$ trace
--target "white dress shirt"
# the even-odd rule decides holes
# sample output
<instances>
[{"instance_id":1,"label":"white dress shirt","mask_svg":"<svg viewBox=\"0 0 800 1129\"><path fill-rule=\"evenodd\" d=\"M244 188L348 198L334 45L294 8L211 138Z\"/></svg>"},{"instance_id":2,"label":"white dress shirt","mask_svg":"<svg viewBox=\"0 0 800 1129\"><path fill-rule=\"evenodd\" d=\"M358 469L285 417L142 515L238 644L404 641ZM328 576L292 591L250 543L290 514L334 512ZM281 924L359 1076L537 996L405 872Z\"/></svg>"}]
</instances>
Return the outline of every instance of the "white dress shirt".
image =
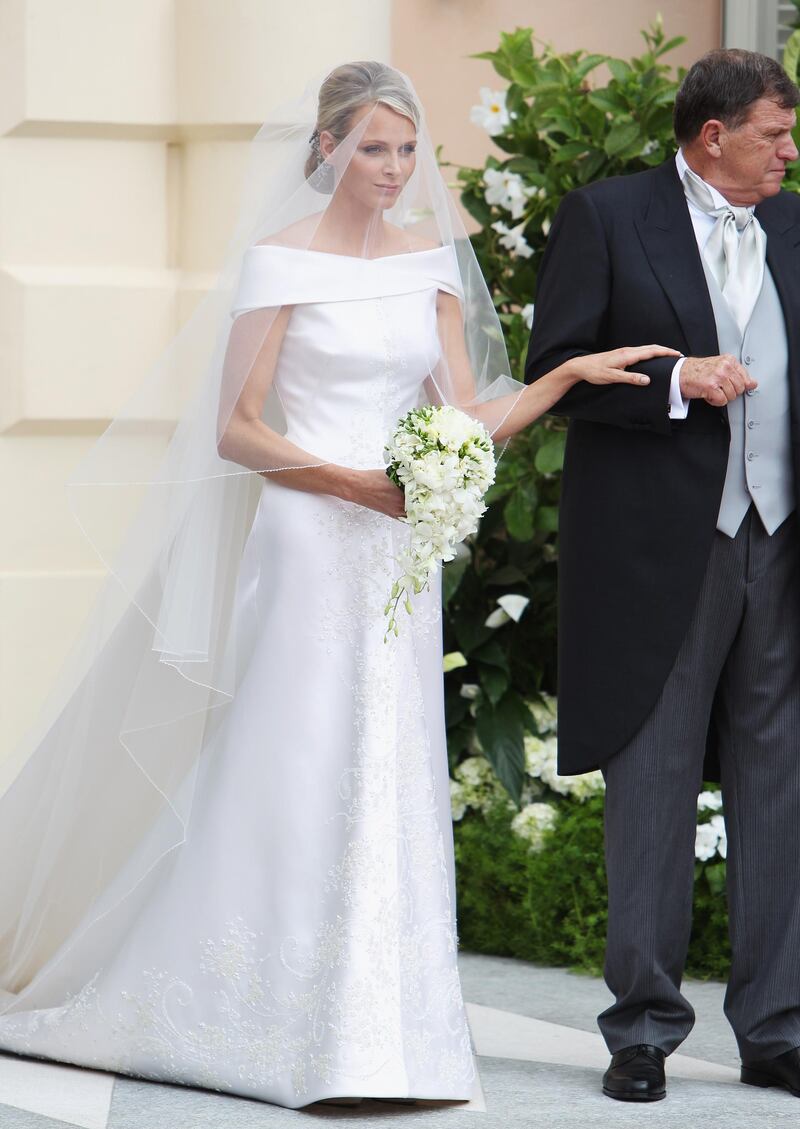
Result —
<instances>
[{"instance_id":1,"label":"white dress shirt","mask_svg":"<svg viewBox=\"0 0 800 1129\"><path fill-rule=\"evenodd\" d=\"M715 226L716 218L703 211L692 201L687 198L687 204L699 251L702 255L706 244ZM680 373L686 357L681 357L676 363L673 369L670 388L669 414L671 419L685 419L688 414L690 401L683 398L680 388ZM704 184L711 194L715 207L727 207L729 203L714 186L703 180ZM688 166L682 151L680 148L675 158L678 174L682 182Z\"/></svg>"}]
</instances>

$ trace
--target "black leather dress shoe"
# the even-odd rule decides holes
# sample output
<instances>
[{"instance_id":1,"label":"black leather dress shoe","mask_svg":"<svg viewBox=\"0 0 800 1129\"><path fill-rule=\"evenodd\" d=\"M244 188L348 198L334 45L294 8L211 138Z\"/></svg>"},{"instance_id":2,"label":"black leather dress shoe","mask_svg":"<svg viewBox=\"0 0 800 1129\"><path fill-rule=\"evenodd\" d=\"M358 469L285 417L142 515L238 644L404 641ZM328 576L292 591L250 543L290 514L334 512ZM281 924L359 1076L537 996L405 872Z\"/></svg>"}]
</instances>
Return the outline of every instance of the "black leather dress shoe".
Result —
<instances>
[{"instance_id":1,"label":"black leather dress shoe","mask_svg":"<svg viewBox=\"0 0 800 1129\"><path fill-rule=\"evenodd\" d=\"M623 1049L612 1056L611 1063L603 1078L603 1093L610 1098L625 1101L647 1102L660 1100L666 1097L666 1086L664 1065L665 1053L654 1045L637 1045Z\"/></svg>"},{"instance_id":2,"label":"black leather dress shoe","mask_svg":"<svg viewBox=\"0 0 800 1129\"><path fill-rule=\"evenodd\" d=\"M777 1057L746 1062L742 1061L741 1081L747 1084L762 1087L781 1087L800 1098L800 1048L794 1048Z\"/></svg>"}]
</instances>

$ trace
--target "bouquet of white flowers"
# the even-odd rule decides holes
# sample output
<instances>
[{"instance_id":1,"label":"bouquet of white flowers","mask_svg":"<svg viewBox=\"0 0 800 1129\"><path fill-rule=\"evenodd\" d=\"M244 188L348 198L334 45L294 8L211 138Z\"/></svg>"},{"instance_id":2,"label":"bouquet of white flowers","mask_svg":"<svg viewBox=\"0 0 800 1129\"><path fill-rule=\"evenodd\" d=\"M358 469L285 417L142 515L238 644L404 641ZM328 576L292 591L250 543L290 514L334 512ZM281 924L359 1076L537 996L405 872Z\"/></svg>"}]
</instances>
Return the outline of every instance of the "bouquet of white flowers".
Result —
<instances>
[{"instance_id":1,"label":"bouquet of white flowers","mask_svg":"<svg viewBox=\"0 0 800 1129\"><path fill-rule=\"evenodd\" d=\"M387 475L405 494L406 521L411 529L409 544L397 560L402 575L394 582L385 611L389 621L387 631L398 635L396 615L400 602L404 601L407 612L411 614L410 592L420 593L437 571L439 563L452 560L456 544L477 530L479 521L486 509L484 495L495 478L495 462L491 437L480 422L453 407L424 406L411 410L400 422L386 450L388 460Z\"/></svg>"}]
</instances>

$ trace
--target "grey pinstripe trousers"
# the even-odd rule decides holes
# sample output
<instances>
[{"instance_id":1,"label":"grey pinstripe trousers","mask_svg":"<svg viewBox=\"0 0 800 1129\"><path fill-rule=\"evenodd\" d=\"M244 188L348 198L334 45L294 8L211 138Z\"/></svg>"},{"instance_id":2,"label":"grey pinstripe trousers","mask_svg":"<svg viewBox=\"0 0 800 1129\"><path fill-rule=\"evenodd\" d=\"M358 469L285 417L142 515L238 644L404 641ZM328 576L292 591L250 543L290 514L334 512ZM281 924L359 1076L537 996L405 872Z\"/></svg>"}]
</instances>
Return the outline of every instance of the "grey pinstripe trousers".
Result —
<instances>
[{"instance_id":1,"label":"grey pinstripe trousers","mask_svg":"<svg viewBox=\"0 0 800 1129\"><path fill-rule=\"evenodd\" d=\"M752 506L734 539L717 532L693 620L656 706L632 742L602 766L606 782L606 856L610 897L605 979L616 1000L597 1020L611 1053L638 1043L654 1044L670 1054L690 1032L695 1012L679 990L690 935L697 795L700 790L706 733L712 713L719 735L723 798L728 840L728 894L733 962L724 1005L744 1059L773 1057L800 1045L800 525L793 513L770 538Z\"/></svg>"}]
</instances>

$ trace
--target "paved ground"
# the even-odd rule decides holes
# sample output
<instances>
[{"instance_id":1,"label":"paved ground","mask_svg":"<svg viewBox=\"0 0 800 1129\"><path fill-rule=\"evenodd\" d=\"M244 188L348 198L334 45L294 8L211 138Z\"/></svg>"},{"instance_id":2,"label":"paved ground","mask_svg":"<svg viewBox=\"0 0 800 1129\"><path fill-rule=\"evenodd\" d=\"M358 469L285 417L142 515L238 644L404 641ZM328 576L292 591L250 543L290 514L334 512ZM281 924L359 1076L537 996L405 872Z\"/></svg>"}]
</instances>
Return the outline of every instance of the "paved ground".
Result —
<instances>
[{"instance_id":1,"label":"paved ground","mask_svg":"<svg viewBox=\"0 0 800 1129\"><path fill-rule=\"evenodd\" d=\"M800 1112L796 1099L781 1091L763 1091L739 1084L736 1046L722 1013L723 985L688 981L684 989L698 1013L696 1029L668 1063L668 1099L645 1107L608 1101L600 1092L600 1078L608 1057L594 1019L610 1000L603 981L511 960L462 954L462 980L470 1014L481 1084L469 1104L423 1103L412 1107L367 1101L355 1110L321 1105L302 1111L289 1111L259 1103L201 1091L149 1083L0 1056L0 1129L229 1129L273 1129L339 1123L346 1129L369 1126L379 1129L507 1129L511 1126L565 1129L618 1126L639 1129L645 1123L661 1129L695 1129L707 1125L736 1129L767 1129L796 1123Z\"/></svg>"}]
</instances>

